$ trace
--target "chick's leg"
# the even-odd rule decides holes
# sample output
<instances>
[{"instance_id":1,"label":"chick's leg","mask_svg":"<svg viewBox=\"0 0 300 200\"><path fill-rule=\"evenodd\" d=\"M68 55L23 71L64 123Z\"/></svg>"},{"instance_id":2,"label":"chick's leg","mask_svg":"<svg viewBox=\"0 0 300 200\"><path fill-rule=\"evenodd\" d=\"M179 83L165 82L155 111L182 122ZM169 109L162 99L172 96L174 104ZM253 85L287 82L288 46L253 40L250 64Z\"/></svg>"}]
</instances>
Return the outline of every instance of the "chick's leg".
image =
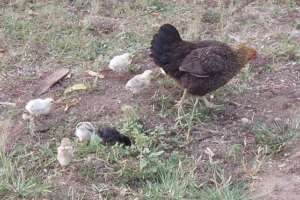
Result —
<instances>
[{"instance_id":1,"label":"chick's leg","mask_svg":"<svg viewBox=\"0 0 300 200\"><path fill-rule=\"evenodd\" d=\"M207 108L216 108L220 107L220 105L216 105L208 101L206 97L204 96L202 96L201 99Z\"/></svg>"}]
</instances>

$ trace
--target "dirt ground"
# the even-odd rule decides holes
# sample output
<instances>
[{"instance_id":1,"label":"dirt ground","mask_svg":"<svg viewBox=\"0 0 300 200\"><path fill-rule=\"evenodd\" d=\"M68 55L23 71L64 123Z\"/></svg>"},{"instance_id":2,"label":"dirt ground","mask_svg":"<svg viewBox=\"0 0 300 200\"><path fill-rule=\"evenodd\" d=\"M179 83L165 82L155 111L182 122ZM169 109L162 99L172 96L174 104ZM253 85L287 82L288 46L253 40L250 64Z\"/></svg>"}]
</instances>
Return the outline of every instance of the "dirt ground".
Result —
<instances>
[{"instance_id":1,"label":"dirt ground","mask_svg":"<svg viewBox=\"0 0 300 200\"><path fill-rule=\"evenodd\" d=\"M276 200L287 199L294 200L299 199L300 192L299 189L300 180L299 173L299 142L292 145L296 145L290 150L285 152L284 156L280 158L266 162L265 166L258 177L256 181L254 181L252 186L254 195L253 194L254 199L260 199L264 200L265 199Z\"/></svg>"},{"instance_id":2,"label":"dirt ground","mask_svg":"<svg viewBox=\"0 0 300 200\"><path fill-rule=\"evenodd\" d=\"M201 184L208 184L212 179L206 164L210 162L223 166L227 178L237 182L244 181L249 183L249 195L258 200L295 200L300 198L300 143L295 136L291 141L284 137L291 132L299 133L298 121L300 114L300 44L300 2L296 0L292 7L288 7L284 1L256 1L242 8L242 10L226 20L226 25L221 28L213 23L200 22L195 9L205 4L211 9L216 9L217 1L209 0L207 1L169 1L178 7L196 7L185 15L188 19L195 18L190 25L185 25L178 19L172 19L172 13L161 16L156 13L165 12L157 9L151 13L151 18L155 18L150 32L144 31L147 42L135 54L132 64L140 68L134 72L119 74L107 71L102 79L98 79L95 85L86 91L72 94L66 97L62 95L66 88L76 83L94 84L94 78L85 73L86 68L99 72L107 67L107 60L97 63L96 58L77 65L75 55L70 62L68 56L60 60L60 56L55 56L41 43L27 40L25 44L11 39L5 30L5 25L1 24L0 41L0 56L1 61L0 78L0 102L11 102L16 103L15 107L0 105L0 120L8 126L6 149L8 153L17 144L25 144L34 150L36 142L58 144L62 137L73 137L74 127L78 121L90 121L98 126L111 125L117 126L122 117L122 105L131 105L137 109L145 130L163 126L170 137L176 136L182 142L175 147L196 161L196 174ZM154 69L155 65L149 57L149 42L158 25L171 21L175 23L187 39L211 38L221 39L232 43L246 41L256 48L259 53L258 59L247 67L234 79L224 87L213 93L211 101L225 106L220 110L205 110L201 105L197 120L194 120L191 128L190 141L185 142L186 127L176 125L176 116L167 113L174 109L173 104L180 98L182 91L168 77L160 76L153 80L151 86L141 94L134 95L123 89L126 82L134 75L148 69ZM27 101L36 97L33 92L48 75L61 67L71 68L71 76L61 80L40 97L52 96L58 102L50 116L41 125L42 132L33 140L28 131L28 126L21 116ZM141 29L134 28L134 24L144 23L131 16L116 17L101 11L106 20L105 34L93 29L91 34L99 39L116 37L124 25L137 32ZM92 182L79 176L77 172L79 167L75 164L74 168L61 176L52 175L50 182L64 186L58 194L62 194L66 185L72 185L74 190ZM82 20L90 10L64 2L61 7ZM30 3L26 4L24 11L15 4L10 6L4 3L5 7L13 9L20 13L30 10ZM47 173L53 172L58 167L53 164L41 175L47 179ZM103 10L108 11L111 5L122 6L123 1L111 3ZM119 53L119 48L117 47L105 56L110 57ZM193 100L191 96L185 112L190 112ZM96 164L102 170L111 170L102 163ZM85 199L96 199L92 190ZM110 181L108 177L98 177L97 181ZM65 112L66 104L75 103ZM115 20L113 24L119 28L110 26L109 20ZM161 97L165 97L168 101L163 105ZM270 133L271 136L259 137L265 133ZM39 6L33 10L40 13ZM198 24L200 28L190 28ZM48 199L58 198L54 195ZM0 14L2 20L5 14ZM243 123L243 117L248 120ZM201 17L205 11L201 10ZM268 128L262 128L261 124Z\"/></svg>"}]
</instances>

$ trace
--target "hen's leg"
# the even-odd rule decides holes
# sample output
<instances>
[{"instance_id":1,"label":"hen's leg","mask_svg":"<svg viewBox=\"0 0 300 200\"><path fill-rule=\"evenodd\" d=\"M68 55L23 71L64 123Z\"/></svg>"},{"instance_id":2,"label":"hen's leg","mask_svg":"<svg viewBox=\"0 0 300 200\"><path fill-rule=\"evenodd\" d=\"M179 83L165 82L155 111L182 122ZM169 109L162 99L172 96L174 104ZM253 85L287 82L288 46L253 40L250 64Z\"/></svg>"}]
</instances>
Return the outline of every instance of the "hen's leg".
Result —
<instances>
[{"instance_id":1,"label":"hen's leg","mask_svg":"<svg viewBox=\"0 0 300 200\"><path fill-rule=\"evenodd\" d=\"M220 105L216 105L208 101L206 97L204 96L202 96L201 99L207 108L216 108L220 107Z\"/></svg>"},{"instance_id":2,"label":"hen's leg","mask_svg":"<svg viewBox=\"0 0 300 200\"><path fill-rule=\"evenodd\" d=\"M183 107L182 106L184 102L185 98L187 94L187 89L184 89L183 95L182 96L180 100L176 103L176 107L179 109Z\"/></svg>"},{"instance_id":3,"label":"hen's leg","mask_svg":"<svg viewBox=\"0 0 300 200\"><path fill-rule=\"evenodd\" d=\"M184 103L185 98L187 94L187 89L184 89L184 91L182 97L180 99L175 105L177 108L177 118L176 122L177 120L176 125L177 123L180 124L182 123L181 119L182 121L182 115L184 115L183 105Z\"/></svg>"}]
</instances>

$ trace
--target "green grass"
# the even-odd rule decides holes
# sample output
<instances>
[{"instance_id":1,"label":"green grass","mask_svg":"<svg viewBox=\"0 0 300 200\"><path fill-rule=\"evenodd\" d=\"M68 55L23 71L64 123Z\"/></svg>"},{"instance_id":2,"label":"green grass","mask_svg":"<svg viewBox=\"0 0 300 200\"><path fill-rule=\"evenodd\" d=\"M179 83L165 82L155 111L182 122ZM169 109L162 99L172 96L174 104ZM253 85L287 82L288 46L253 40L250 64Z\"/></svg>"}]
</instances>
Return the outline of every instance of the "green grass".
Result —
<instances>
[{"instance_id":1,"label":"green grass","mask_svg":"<svg viewBox=\"0 0 300 200\"><path fill-rule=\"evenodd\" d=\"M51 187L48 185L43 183L39 176L37 176L34 172L27 168L22 165L27 156L21 152L17 152L10 154L5 153L2 146L1 148L0 155L0 179L1 177L0 186L0 198L35 198L48 193L51 192Z\"/></svg>"},{"instance_id":2,"label":"green grass","mask_svg":"<svg viewBox=\"0 0 300 200\"><path fill-rule=\"evenodd\" d=\"M263 123L259 122L253 126L253 127L251 131L254 135L256 140L257 145L263 147L261 148L265 148L266 154L271 155L277 154L278 153L282 151L287 142L298 136L298 125L295 121L295 124L289 124L290 127L283 127L275 124L275 127L271 127Z\"/></svg>"},{"instance_id":3,"label":"green grass","mask_svg":"<svg viewBox=\"0 0 300 200\"><path fill-rule=\"evenodd\" d=\"M189 171L189 164L184 161L180 160L177 154L173 153L168 161L167 159L163 164L158 164L157 175L154 182L147 182L146 186L142 189L146 200L147 199L172 199L176 200L183 199L194 199L199 197L199 190L197 187L198 184L195 177L193 170Z\"/></svg>"},{"instance_id":4,"label":"green grass","mask_svg":"<svg viewBox=\"0 0 300 200\"><path fill-rule=\"evenodd\" d=\"M252 199L247 195L247 188L242 187L237 185L238 186L230 186L223 188L220 189L215 187L208 187L203 190L200 194L201 198L207 200L248 200Z\"/></svg>"}]
</instances>

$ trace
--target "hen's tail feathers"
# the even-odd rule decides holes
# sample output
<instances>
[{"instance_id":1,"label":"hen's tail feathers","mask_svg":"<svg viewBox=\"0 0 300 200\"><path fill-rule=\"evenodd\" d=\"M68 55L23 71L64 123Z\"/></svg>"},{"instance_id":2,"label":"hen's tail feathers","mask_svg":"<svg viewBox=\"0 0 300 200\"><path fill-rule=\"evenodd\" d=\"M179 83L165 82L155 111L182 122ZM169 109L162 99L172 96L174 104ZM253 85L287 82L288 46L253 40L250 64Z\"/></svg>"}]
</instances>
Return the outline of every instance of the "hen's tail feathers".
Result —
<instances>
[{"instance_id":1,"label":"hen's tail feathers","mask_svg":"<svg viewBox=\"0 0 300 200\"><path fill-rule=\"evenodd\" d=\"M171 48L174 43L181 42L182 40L177 29L173 26L169 24L165 24L160 27L160 28L157 34L155 34L151 43L151 52L150 56L154 59L154 62L158 65L162 67L167 64L169 63L169 58L168 54L171 49Z\"/></svg>"}]
</instances>

